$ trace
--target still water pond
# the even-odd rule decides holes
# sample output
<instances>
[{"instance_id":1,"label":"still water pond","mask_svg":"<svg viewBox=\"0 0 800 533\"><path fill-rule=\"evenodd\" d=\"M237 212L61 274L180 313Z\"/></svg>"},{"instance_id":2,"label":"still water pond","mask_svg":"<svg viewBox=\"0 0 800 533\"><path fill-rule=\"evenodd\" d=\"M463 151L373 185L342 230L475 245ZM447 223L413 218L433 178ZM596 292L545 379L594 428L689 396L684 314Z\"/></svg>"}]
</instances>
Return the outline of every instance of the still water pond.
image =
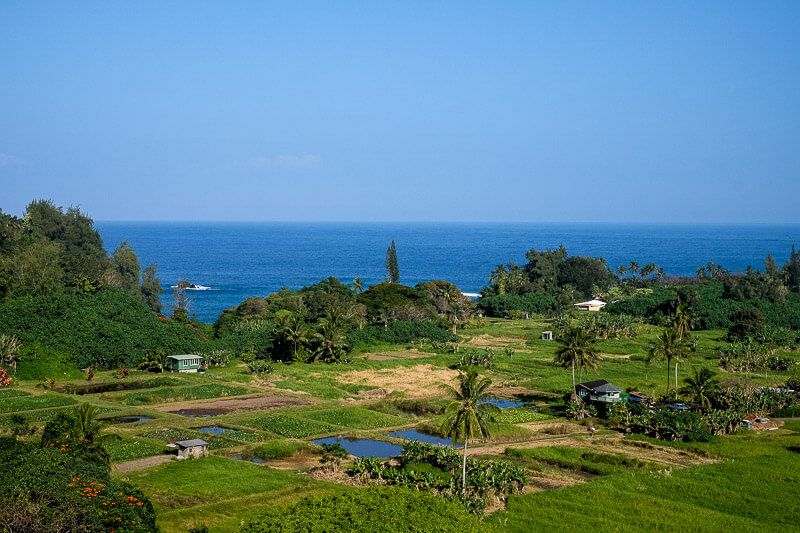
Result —
<instances>
[{"instance_id":1,"label":"still water pond","mask_svg":"<svg viewBox=\"0 0 800 533\"><path fill-rule=\"evenodd\" d=\"M402 451L402 447L398 445L383 441L372 439L352 439L340 437L329 437L327 438L317 439L311 442L318 445L329 444L339 444L349 453L357 457L371 457L386 458L399 456Z\"/></svg>"}]
</instances>

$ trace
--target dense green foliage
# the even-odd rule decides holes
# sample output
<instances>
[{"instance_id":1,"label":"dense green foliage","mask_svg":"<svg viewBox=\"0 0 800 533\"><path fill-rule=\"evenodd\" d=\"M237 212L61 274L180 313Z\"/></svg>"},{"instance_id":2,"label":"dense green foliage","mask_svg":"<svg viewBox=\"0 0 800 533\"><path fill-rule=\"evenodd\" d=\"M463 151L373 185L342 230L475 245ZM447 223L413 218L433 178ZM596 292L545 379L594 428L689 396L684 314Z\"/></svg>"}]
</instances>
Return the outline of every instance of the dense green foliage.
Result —
<instances>
[{"instance_id":1,"label":"dense green foliage","mask_svg":"<svg viewBox=\"0 0 800 533\"><path fill-rule=\"evenodd\" d=\"M374 488L353 490L331 497L315 497L304 499L294 505L272 508L246 523L241 530L245 533L254 533L310 531L344 531L370 533L378 529L386 533L415 532L447 532L492 531L492 528L465 512L461 506L425 493L406 489Z\"/></svg>"},{"instance_id":2,"label":"dense green foliage","mask_svg":"<svg viewBox=\"0 0 800 533\"><path fill-rule=\"evenodd\" d=\"M90 293L78 295L63 292L50 295L26 296L0 303L0 331L11 331L26 344L35 343L70 356L75 365L80 368L90 367L111 368L122 366L135 367L147 352L161 350L171 353L190 353L204 348L206 344L201 335L189 326L157 317L143 302L126 291L109 287ZM20 371L25 372L26 361L35 361L39 358L36 351L23 352L20 362ZM52 361L53 355L43 352L42 357Z\"/></svg>"},{"instance_id":3,"label":"dense green foliage","mask_svg":"<svg viewBox=\"0 0 800 533\"><path fill-rule=\"evenodd\" d=\"M11 531L47 532L52 531L107 531L113 529L120 531L139 532L156 531L154 510L150 502L137 488L110 479L108 468L92 454L86 453L85 448L75 447L43 440L43 447L33 442L20 442L10 439L0 438L0 509L0 529Z\"/></svg>"},{"instance_id":4,"label":"dense green foliage","mask_svg":"<svg viewBox=\"0 0 800 533\"><path fill-rule=\"evenodd\" d=\"M537 293L517 294L505 293L485 297L480 299L478 306L487 316L500 317L511 317L513 311L519 311L531 314L547 314L555 312L559 308L557 299L550 294L542 293Z\"/></svg>"}]
</instances>

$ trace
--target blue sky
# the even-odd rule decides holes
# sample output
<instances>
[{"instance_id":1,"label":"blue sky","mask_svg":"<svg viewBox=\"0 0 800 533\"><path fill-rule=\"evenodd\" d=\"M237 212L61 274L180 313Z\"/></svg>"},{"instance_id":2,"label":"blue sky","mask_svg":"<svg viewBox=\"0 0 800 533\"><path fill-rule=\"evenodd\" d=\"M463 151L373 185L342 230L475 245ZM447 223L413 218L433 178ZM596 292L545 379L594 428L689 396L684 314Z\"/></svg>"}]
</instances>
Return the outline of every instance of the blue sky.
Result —
<instances>
[{"instance_id":1,"label":"blue sky","mask_svg":"<svg viewBox=\"0 0 800 533\"><path fill-rule=\"evenodd\" d=\"M19 214L31 198L49 197L61 205L78 204L98 220L339 220L701 222L800 222L800 2L243 2L4 2L0 3L0 209Z\"/></svg>"}]
</instances>

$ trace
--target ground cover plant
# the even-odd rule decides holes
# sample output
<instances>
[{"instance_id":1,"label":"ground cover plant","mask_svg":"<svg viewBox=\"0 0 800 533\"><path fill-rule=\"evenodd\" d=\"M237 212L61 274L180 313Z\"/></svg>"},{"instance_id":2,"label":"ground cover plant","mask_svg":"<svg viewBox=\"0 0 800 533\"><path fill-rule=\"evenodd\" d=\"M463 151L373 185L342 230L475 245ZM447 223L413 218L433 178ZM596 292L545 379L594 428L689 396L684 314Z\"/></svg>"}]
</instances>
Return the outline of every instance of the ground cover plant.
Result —
<instances>
[{"instance_id":1,"label":"ground cover plant","mask_svg":"<svg viewBox=\"0 0 800 533\"><path fill-rule=\"evenodd\" d=\"M800 503L786 497L800 481L800 473L794 466L797 460L797 447L800 443L796 422L778 435L773 432L736 435L716 439L712 442L678 446L698 448L723 459L717 463L672 471L664 474L612 475L582 485L510 498L507 511L496 514L489 520L511 531L547 530L553 528L571 531L582 531L589 527L627 531L656 530L681 530L687 527L700 530L736 529L754 531L785 531L793 528L800 513Z\"/></svg>"},{"instance_id":2,"label":"ground cover plant","mask_svg":"<svg viewBox=\"0 0 800 533\"><path fill-rule=\"evenodd\" d=\"M120 398L125 405L143 405L150 404L167 403L190 400L196 400L241 395L245 394L249 391L246 387L225 385L219 384L212 383L207 384L178 387L173 387L144 390L126 394Z\"/></svg>"},{"instance_id":3,"label":"ground cover plant","mask_svg":"<svg viewBox=\"0 0 800 533\"><path fill-rule=\"evenodd\" d=\"M165 532L179 531L184 532L190 527L206 524L212 531L238 531L240 522L263 508L265 501L273 505L288 504L312 493L321 494L332 492L334 488L304 476L289 472L271 469L248 462L212 456L203 459L172 462L146 470L123 474L121 478L139 487L152 501L158 517L158 526Z\"/></svg>"},{"instance_id":4,"label":"ground cover plant","mask_svg":"<svg viewBox=\"0 0 800 533\"><path fill-rule=\"evenodd\" d=\"M67 406L77 403L74 399L60 394L44 393L45 394L33 395L26 394L23 396L7 397L3 397L0 403L0 413L6 413Z\"/></svg>"},{"instance_id":5,"label":"ground cover plant","mask_svg":"<svg viewBox=\"0 0 800 533\"><path fill-rule=\"evenodd\" d=\"M412 531L447 532L453 531L470 532L492 532L493 528L466 513L458 504L447 502L425 493L404 489L385 487L386 488L353 489L332 497L315 497L304 499L295 504L283 507L276 507L262 513L248 521L241 530L245 533L261 533L291 531L331 531L374 532L378 523L382 531L393 533Z\"/></svg>"}]
</instances>

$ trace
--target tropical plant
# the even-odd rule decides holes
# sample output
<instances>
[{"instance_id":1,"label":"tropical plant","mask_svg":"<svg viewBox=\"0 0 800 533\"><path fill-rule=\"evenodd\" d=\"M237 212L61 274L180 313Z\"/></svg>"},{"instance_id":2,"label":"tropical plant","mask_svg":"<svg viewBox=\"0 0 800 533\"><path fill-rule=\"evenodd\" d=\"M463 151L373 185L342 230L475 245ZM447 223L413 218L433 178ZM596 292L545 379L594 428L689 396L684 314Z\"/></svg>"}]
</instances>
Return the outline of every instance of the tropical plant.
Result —
<instances>
[{"instance_id":1,"label":"tropical plant","mask_svg":"<svg viewBox=\"0 0 800 533\"><path fill-rule=\"evenodd\" d=\"M276 328L273 334L276 347L287 346L291 351L291 356L292 360L298 360L302 352L307 346L311 338L311 332L309 328L300 316L287 311L276 313Z\"/></svg>"},{"instance_id":2,"label":"tropical plant","mask_svg":"<svg viewBox=\"0 0 800 533\"><path fill-rule=\"evenodd\" d=\"M348 347L344 327L333 318L321 318L318 323L317 330L313 335L313 339L316 345L311 355L311 360L321 360L327 362L336 362L341 360L346 355Z\"/></svg>"},{"instance_id":3,"label":"tropical plant","mask_svg":"<svg viewBox=\"0 0 800 533\"><path fill-rule=\"evenodd\" d=\"M165 369L167 365L167 354L159 349L158 351L152 351L145 356L138 366L139 370L145 370L149 372L162 373Z\"/></svg>"},{"instance_id":4,"label":"tropical plant","mask_svg":"<svg viewBox=\"0 0 800 533\"><path fill-rule=\"evenodd\" d=\"M494 416L501 411L497 406L486 402L492 396L487 392L492 383L490 379L481 377L476 369L472 368L465 373L459 373L459 385L458 389L448 386L444 386L454 399L446 408L442 428L443 434L452 438L454 447L460 437L464 442L464 448L462 470L462 495L466 495L466 479L467 451L469 439L477 437L488 438L490 434L489 424L494 421Z\"/></svg>"},{"instance_id":5,"label":"tropical plant","mask_svg":"<svg viewBox=\"0 0 800 533\"><path fill-rule=\"evenodd\" d=\"M364 290L364 283L362 279L363 278L357 277L355 279L354 277L352 284L352 288L353 292L357 295L362 293Z\"/></svg>"},{"instance_id":6,"label":"tropical plant","mask_svg":"<svg viewBox=\"0 0 800 533\"><path fill-rule=\"evenodd\" d=\"M582 377L582 372L585 368L596 369L601 361L601 357L595 343L595 338L585 329L577 325L571 325L564 329L557 339L559 346L555 351L554 362L564 368L571 368L572 374L572 387L571 394L575 395L575 370L576 366L580 368Z\"/></svg>"},{"instance_id":7,"label":"tropical plant","mask_svg":"<svg viewBox=\"0 0 800 533\"><path fill-rule=\"evenodd\" d=\"M4 364L12 368L12 373L16 374L16 370L19 359L19 354L22 344L18 338L14 336L0 335L0 363Z\"/></svg>"},{"instance_id":8,"label":"tropical plant","mask_svg":"<svg viewBox=\"0 0 800 533\"><path fill-rule=\"evenodd\" d=\"M688 339L681 336L679 332L674 328L667 328L659 336L656 341L650 345L646 362L649 364L656 360L665 360L667 365L667 389L669 392L670 384L670 367L674 359L675 362L675 397L677 400L678 390L678 361L688 358L695 349Z\"/></svg>"},{"instance_id":9,"label":"tropical plant","mask_svg":"<svg viewBox=\"0 0 800 533\"><path fill-rule=\"evenodd\" d=\"M75 420L75 431L72 437L74 441L88 452L99 457L106 465L110 464L111 460L110 456L105 446L109 440L120 439L116 434L102 433L105 425L98 417L97 408L89 403L83 403L75 408L74 412Z\"/></svg>"},{"instance_id":10,"label":"tropical plant","mask_svg":"<svg viewBox=\"0 0 800 533\"><path fill-rule=\"evenodd\" d=\"M712 402L712 397L721 391L720 384L713 372L706 367L701 369L695 369L694 375L684 379L685 386L681 389L681 393L692 397L692 403L704 411L710 409Z\"/></svg>"}]
</instances>

